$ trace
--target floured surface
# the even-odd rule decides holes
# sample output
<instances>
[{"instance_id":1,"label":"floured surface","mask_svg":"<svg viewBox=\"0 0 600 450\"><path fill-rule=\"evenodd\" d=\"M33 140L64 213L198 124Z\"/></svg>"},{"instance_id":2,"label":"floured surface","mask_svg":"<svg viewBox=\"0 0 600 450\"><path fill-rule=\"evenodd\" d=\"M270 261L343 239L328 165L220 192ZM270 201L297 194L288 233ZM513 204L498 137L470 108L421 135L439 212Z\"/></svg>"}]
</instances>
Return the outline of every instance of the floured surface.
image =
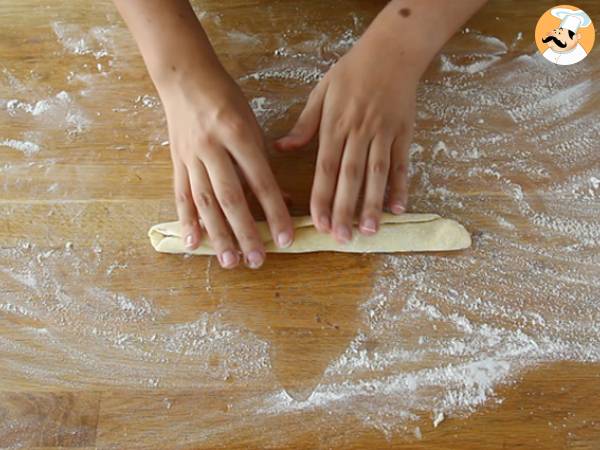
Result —
<instances>
[{"instance_id":1,"label":"floured surface","mask_svg":"<svg viewBox=\"0 0 600 450\"><path fill-rule=\"evenodd\" d=\"M429 438L458 419L469 425L484 413L491 417L489 425L472 431L475 442L496 438L493 417L527 373L542 370L537 383L555 391L534 415L545 417L560 403L569 413L570 435L560 435L564 422L546 420L523 436L555 436L589 445L600 435L585 433L594 426L581 409L593 404L600 356L600 162L598 152L600 88L593 81L600 71L598 52L570 70L553 71L528 40L529 18L506 19L513 2L495 2L445 49L420 86L415 144L411 147L412 208L460 220L475 235L473 248L461 255L365 256L334 255L272 256L261 272L223 272L212 258L161 257L149 249L145 233L150 224L173 218L168 141L158 99L146 78L133 45L108 2L84 2L85 20L64 1L32 9L23 1L14 13L1 15L11 42L22 42L19 52L45 55L41 61L25 61L3 45L0 72L0 193L0 382L6 391L102 391L97 441L87 446L168 446L196 444L210 448L247 437L246 446L291 445L305 439L306 428L321 436L315 445L348 446L362 432L394 442ZM272 4L250 25L244 7L221 12L217 3L206 2L197 12L242 86L269 138L283 134L306 97L309 87L356 38L375 8L353 1L344 8L312 5L299 15L307 27L289 31L287 17L300 13L290 5ZM270 155L277 174L294 199L294 215L306 214L314 156L308 152L294 155ZM556 379L544 379L546 363L587 362L589 396L560 396L561 385L573 372L555 372ZM0 438L25 436L31 423L24 419L0 423ZM524 420L514 419L502 439L513 439ZM20 38L38 29L46 31L42 44ZM19 446L22 441L11 440L1 446ZM149 428L157 432L147 443Z\"/></svg>"}]
</instances>

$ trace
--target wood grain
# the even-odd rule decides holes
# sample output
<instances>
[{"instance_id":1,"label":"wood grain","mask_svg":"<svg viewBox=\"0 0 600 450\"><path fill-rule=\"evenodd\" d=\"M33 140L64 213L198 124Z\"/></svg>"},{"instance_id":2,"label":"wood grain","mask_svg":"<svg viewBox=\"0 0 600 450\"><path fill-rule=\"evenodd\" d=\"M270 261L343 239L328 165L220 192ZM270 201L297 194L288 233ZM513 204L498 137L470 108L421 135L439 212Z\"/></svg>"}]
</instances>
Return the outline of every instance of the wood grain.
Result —
<instances>
[{"instance_id":1,"label":"wood grain","mask_svg":"<svg viewBox=\"0 0 600 450\"><path fill-rule=\"evenodd\" d=\"M21 140L25 136L43 142L41 152L30 157L0 145L0 251L0 281L0 301L23 309L0 308L0 448L215 448L600 449L600 365L572 362L541 363L498 390L501 405L491 402L469 416L449 418L434 429L427 411L413 426L388 438L347 412L324 410L256 417L248 405L280 386L298 403L310 396L330 363L340 356L361 329L361 306L371 293L381 266L381 257L361 255L272 255L261 271L221 271L212 258L172 257L154 254L145 236L149 225L175 218L165 120L159 107L146 107L143 97L159 102L133 41L109 1L7 0L0 3L0 99L18 98L31 104L45 98L57 105L54 118L0 110L0 138ZM238 79L271 60L283 41L297 44L314 38L315 34L342 33L353 26L363 29L386 2L352 0L287 2L263 0L207 1L193 3L210 14L202 21L227 69ZM508 43L521 31L523 41L508 51L514 59L530 50L535 22L553 2L494 0L466 25ZM227 349L200 354L193 333L180 341L160 341L162 336L208 314L222 333L240 333L249 343L230 349L241 354L249 368L232 367L222 356ZM307 151L291 155L268 153L276 175L293 200L292 214L306 215L314 164L314 142ZM271 141L289 129L311 87L308 83L273 79L246 81L243 86L248 99L275 92L288 107L285 114L269 121L267 140ZM505 233L494 218L478 211L484 201L496 211L509 211L510 197L505 190L490 190L466 180L451 188L460 193L476 240L490 231ZM514 213L510 218L516 229L509 234L524 245L541 240L524 217ZM260 37L260 45L243 45L227 36L227 29ZM593 274L599 269L591 264L572 267L567 259L555 262L559 270ZM95 27L110 28L109 53L101 54L102 38L90 33ZM78 45L78 33L88 36L90 49L78 54L65 48L66 44ZM582 0L579 5L595 19L600 18L598 2ZM77 95L77 106L62 106L56 96L62 91ZM420 334L417 323L395 342L412 343ZM541 212L546 208L544 194L531 194L527 199ZM427 195L412 184L411 201L422 206ZM446 46L449 53L468 50L464 41L455 39ZM448 167L466 175L470 164L454 161ZM476 289L500 293L505 286L482 283ZM137 309L118 309L123 298L133 299ZM520 173L518 182L528 191L535 183ZM566 176L557 163L549 184ZM467 253L436 255L448 259L475 254L478 245ZM550 248L567 240L559 235L544 243ZM531 255L532 264L549 264L544 255ZM81 111L90 123L68 122ZM435 84L443 79L433 67L428 74ZM52 24L60 24L67 37L61 40ZM440 125L423 120L425 132ZM145 309L144 297L153 298L153 305ZM417 425L423 434L419 440L412 433ZM251 353L263 343L266 353ZM40 276L29 281L26 269ZM438 330L445 337L452 337L451 330ZM456 213L441 201L436 206ZM468 136L459 136L458 143L468 143Z\"/></svg>"},{"instance_id":2,"label":"wood grain","mask_svg":"<svg viewBox=\"0 0 600 450\"><path fill-rule=\"evenodd\" d=\"M2 447L88 447L95 445L98 420L100 394L92 392L61 393L19 392L2 392L0 396L0 435Z\"/></svg>"}]
</instances>

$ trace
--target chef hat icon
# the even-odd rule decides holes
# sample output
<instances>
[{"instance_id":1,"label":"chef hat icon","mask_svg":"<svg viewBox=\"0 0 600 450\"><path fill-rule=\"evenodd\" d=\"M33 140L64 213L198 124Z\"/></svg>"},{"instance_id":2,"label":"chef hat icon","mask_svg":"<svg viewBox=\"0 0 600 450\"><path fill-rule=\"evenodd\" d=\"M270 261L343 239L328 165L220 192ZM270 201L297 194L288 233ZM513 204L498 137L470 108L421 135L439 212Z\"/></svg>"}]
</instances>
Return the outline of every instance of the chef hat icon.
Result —
<instances>
[{"instance_id":1,"label":"chef hat icon","mask_svg":"<svg viewBox=\"0 0 600 450\"><path fill-rule=\"evenodd\" d=\"M572 31L573 33L577 33L580 28L585 28L589 26L592 22L590 18L584 11L580 10L575 11L570 9L564 8L554 8L551 10L551 14L561 20L560 28Z\"/></svg>"}]
</instances>

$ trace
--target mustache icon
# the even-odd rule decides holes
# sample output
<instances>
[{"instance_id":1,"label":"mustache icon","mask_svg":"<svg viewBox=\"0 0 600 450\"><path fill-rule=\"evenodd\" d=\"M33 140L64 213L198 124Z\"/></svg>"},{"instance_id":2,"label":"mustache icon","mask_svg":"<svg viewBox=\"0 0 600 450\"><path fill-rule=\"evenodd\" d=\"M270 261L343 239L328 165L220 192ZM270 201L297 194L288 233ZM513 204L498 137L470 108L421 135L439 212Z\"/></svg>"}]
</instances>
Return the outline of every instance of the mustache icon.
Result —
<instances>
[{"instance_id":1,"label":"mustache icon","mask_svg":"<svg viewBox=\"0 0 600 450\"><path fill-rule=\"evenodd\" d=\"M567 44L562 42L557 38L554 36L547 36L547 37L542 39L542 42L545 43L552 41L560 48L566 48Z\"/></svg>"}]
</instances>

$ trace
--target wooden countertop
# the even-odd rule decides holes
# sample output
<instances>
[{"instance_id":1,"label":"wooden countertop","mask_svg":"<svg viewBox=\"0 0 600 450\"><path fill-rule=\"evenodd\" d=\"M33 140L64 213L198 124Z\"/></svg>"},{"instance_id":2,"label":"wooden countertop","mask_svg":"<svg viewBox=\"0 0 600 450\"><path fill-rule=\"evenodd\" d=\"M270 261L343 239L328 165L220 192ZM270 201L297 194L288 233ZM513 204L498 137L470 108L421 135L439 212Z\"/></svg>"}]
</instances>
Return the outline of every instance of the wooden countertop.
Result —
<instances>
[{"instance_id":1,"label":"wooden countertop","mask_svg":"<svg viewBox=\"0 0 600 450\"><path fill-rule=\"evenodd\" d=\"M555 68L534 55L533 34L537 18L554 4L546 1L490 1L447 46L428 72L419 91L419 112L412 158L411 204L414 211L435 212L460 220L474 234L474 248L456 254L385 256L323 254L270 256L262 271L222 271L214 259L162 256L153 252L145 234L151 224L174 219L168 139L161 107L133 41L110 1L3 1L0 8L0 448L455 448L600 449L600 273L600 160L598 156L600 50L574 68ZM205 1L194 4L226 67L239 80L271 142L294 122L316 77L353 42L385 1ZM292 214L306 214L314 161L314 147L293 155L269 154L276 174L293 199ZM600 16L599 2L578 2L598 24Z\"/></svg>"}]
</instances>

